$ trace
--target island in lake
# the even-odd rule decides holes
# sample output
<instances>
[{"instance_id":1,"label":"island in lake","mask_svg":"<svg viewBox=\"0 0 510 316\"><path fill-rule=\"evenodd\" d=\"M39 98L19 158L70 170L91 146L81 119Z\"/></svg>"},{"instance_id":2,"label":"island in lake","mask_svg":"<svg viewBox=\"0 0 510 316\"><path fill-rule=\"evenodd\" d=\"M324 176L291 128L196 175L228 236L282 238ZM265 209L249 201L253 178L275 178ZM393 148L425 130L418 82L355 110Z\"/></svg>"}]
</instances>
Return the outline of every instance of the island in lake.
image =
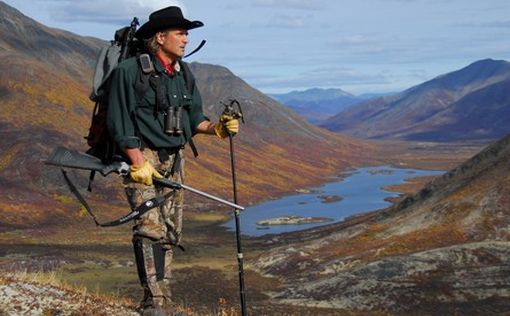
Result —
<instances>
[{"instance_id":1,"label":"island in lake","mask_svg":"<svg viewBox=\"0 0 510 316\"><path fill-rule=\"evenodd\" d=\"M283 216L281 217L277 217L265 220L257 221L257 225L263 226L276 225L294 225L314 223L319 223L333 221L334 219L326 217L314 217L292 216Z\"/></svg>"},{"instance_id":2,"label":"island in lake","mask_svg":"<svg viewBox=\"0 0 510 316\"><path fill-rule=\"evenodd\" d=\"M343 200L343 197L342 197L338 195L319 195L318 198L322 200L321 203L331 203L338 202Z\"/></svg>"}]
</instances>

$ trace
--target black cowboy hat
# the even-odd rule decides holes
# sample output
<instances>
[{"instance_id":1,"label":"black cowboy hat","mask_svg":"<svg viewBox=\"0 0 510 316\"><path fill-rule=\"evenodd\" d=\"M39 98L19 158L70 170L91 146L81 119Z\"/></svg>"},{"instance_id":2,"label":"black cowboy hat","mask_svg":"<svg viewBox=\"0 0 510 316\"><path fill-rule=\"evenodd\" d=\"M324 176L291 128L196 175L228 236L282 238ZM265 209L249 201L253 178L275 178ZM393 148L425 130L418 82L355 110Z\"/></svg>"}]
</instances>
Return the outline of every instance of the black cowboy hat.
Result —
<instances>
[{"instance_id":1,"label":"black cowboy hat","mask_svg":"<svg viewBox=\"0 0 510 316\"><path fill-rule=\"evenodd\" d=\"M188 30L200 27L204 25L202 21L192 21L188 20L184 17L180 8L175 6L170 6L165 8L161 9L150 14L149 21L144 24L136 31L135 36L140 39L145 39L149 38L155 34L156 32L171 28L183 28Z\"/></svg>"}]
</instances>

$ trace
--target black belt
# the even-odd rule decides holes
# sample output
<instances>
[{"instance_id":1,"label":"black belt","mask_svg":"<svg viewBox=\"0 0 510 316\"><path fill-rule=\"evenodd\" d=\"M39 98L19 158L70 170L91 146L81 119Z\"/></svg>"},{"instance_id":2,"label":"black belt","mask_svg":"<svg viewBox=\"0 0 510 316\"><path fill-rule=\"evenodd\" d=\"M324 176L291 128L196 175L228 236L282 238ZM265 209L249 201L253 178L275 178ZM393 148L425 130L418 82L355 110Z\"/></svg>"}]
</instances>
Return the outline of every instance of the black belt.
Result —
<instances>
[{"instance_id":1,"label":"black belt","mask_svg":"<svg viewBox=\"0 0 510 316\"><path fill-rule=\"evenodd\" d=\"M171 168L170 175L173 176L178 169L179 169L181 161L181 156L178 154L181 149L184 149L184 145L179 146L175 147L165 148L151 148L146 141L142 138L141 139L141 150L148 148L149 150L156 151L160 162L163 163L169 160L171 155L175 155L175 157Z\"/></svg>"},{"instance_id":2,"label":"black belt","mask_svg":"<svg viewBox=\"0 0 510 316\"><path fill-rule=\"evenodd\" d=\"M180 149L184 148L182 147L178 147L174 148L167 148L159 149L157 150L159 159L161 163L163 163L169 160L171 155L174 155L174 157L172 165L170 171L170 178L171 176L172 178L176 171L180 169L181 159L182 159L180 154L179 153Z\"/></svg>"},{"instance_id":3,"label":"black belt","mask_svg":"<svg viewBox=\"0 0 510 316\"><path fill-rule=\"evenodd\" d=\"M179 152L183 147L182 145L181 147L167 148L163 148L155 149L155 151L157 151L159 159L161 163L168 161L171 155L173 155L180 156L176 154L180 153Z\"/></svg>"}]
</instances>

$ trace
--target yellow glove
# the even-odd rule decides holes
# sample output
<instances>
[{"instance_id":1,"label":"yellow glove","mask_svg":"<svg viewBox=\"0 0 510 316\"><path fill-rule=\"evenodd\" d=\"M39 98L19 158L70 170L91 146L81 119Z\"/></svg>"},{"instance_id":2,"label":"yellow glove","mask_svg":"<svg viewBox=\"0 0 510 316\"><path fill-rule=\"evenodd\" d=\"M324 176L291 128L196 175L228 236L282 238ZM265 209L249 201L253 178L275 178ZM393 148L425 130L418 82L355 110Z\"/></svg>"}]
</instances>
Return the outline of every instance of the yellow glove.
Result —
<instances>
[{"instance_id":1,"label":"yellow glove","mask_svg":"<svg viewBox=\"0 0 510 316\"><path fill-rule=\"evenodd\" d=\"M239 120L229 115L223 114L220 118L219 122L216 124L215 128L215 132L218 137L222 138L226 138L229 134L233 136L239 132Z\"/></svg>"},{"instance_id":2,"label":"yellow glove","mask_svg":"<svg viewBox=\"0 0 510 316\"><path fill-rule=\"evenodd\" d=\"M163 176L146 160L142 165L138 165L138 166L135 165L131 166L131 170L130 175L133 180L139 183L141 183L149 186L153 184L152 177L163 178Z\"/></svg>"}]
</instances>

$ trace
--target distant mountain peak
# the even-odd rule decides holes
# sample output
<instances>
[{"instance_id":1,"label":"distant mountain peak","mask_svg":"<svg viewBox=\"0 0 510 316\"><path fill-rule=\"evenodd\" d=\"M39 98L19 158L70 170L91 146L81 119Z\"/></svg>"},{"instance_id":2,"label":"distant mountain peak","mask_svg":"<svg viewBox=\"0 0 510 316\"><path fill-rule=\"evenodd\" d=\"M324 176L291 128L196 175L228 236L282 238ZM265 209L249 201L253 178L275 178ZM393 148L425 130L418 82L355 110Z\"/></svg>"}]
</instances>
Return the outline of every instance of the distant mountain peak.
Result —
<instances>
[{"instance_id":1,"label":"distant mountain peak","mask_svg":"<svg viewBox=\"0 0 510 316\"><path fill-rule=\"evenodd\" d=\"M455 71L441 75L429 81L438 84L457 87L463 85L464 86L484 81L491 78L496 78L502 75L506 76L510 70L510 62L503 60L496 60L488 58L473 62L467 66Z\"/></svg>"},{"instance_id":2,"label":"distant mountain peak","mask_svg":"<svg viewBox=\"0 0 510 316\"><path fill-rule=\"evenodd\" d=\"M339 88L319 88L315 87L299 91L295 90L284 94L272 94L271 96L292 109L304 117L310 122L315 124L337 113L346 107L363 100Z\"/></svg>"},{"instance_id":3,"label":"distant mountain peak","mask_svg":"<svg viewBox=\"0 0 510 316\"><path fill-rule=\"evenodd\" d=\"M339 88L321 88L316 87L303 90L294 90L290 92L286 93L278 94L270 94L273 96L279 98L284 98L288 99L293 98L304 98L317 100L320 99L331 99L341 97L354 97L354 95Z\"/></svg>"},{"instance_id":4,"label":"distant mountain peak","mask_svg":"<svg viewBox=\"0 0 510 316\"><path fill-rule=\"evenodd\" d=\"M442 141L469 139L492 139L500 137L510 131L506 122L510 109L510 62L503 60L496 60L488 58L476 61L460 69L442 75L406 90L389 98L379 98L359 104L328 119L321 125L331 130L345 133L364 138L391 138L413 140Z\"/></svg>"},{"instance_id":5,"label":"distant mountain peak","mask_svg":"<svg viewBox=\"0 0 510 316\"><path fill-rule=\"evenodd\" d=\"M477 75L479 80L495 75L495 74L508 71L510 68L510 62L503 60L496 60L489 58L473 62L467 66L455 71L445 74L445 76L466 76L473 77L473 75Z\"/></svg>"},{"instance_id":6,"label":"distant mountain peak","mask_svg":"<svg viewBox=\"0 0 510 316\"><path fill-rule=\"evenodd\" d=\"M510 62L509 62L505 60L500 60L489 58L485 58L487 59L482 59L474 62L467 66L468 67L478 65L485 65L489 64L500 65L509 65L510 63Z\"/></svg>"}]
</instances>

